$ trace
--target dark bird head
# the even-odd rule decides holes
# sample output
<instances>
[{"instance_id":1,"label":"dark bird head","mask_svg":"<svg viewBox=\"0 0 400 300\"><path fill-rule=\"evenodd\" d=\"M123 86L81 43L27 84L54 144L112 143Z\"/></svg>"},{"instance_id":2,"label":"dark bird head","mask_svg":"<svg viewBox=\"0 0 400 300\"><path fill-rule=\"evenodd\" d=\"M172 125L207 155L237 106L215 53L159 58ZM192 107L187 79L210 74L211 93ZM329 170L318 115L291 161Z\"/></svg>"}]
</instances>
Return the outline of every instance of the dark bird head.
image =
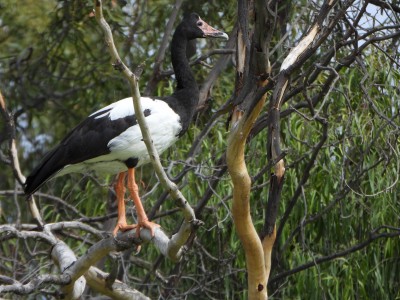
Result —
<instances>
[{"instance_id":1,"label":"dark bird head","mask_svg":"<svg viewBox=\"0 0 400 300\"><path fill-rule=\"evenodd\" d=\"M227 34L212 27L202 20L199 15L195 13L190 13L192 14L187 15L180 24L177 29L182 34L189 40L199 38L220 38L229 39Z\"/></svg>"}]
</instances>

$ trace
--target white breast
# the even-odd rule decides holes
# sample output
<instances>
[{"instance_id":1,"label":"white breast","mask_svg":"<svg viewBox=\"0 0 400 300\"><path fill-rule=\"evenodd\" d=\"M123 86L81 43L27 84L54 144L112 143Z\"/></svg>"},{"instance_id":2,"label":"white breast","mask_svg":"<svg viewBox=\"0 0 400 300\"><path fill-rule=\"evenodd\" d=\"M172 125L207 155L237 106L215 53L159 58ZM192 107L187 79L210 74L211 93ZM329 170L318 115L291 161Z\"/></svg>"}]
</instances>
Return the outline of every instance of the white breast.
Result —
<instances>
[{"instance_id":1,"label":"white breast","mask_svg":"<svg viewBox=\"0 0 400 300\"><path fill-rule=\"evenodd\" d=\"M148 127L154 144L158 152L161 153L171 146L177 141L179 133L182 129L179 116L162 100L155 100L154 99L142 97L142 106L143 110L149 109L150 115L145 118ZM133 157L139 158L139 165L150 162L146 146L142 139L142 135L138 124L129 128L121 134L113 139L107 144L111 152L111 155L123 160Z\"/></svg>"}]
</instances>

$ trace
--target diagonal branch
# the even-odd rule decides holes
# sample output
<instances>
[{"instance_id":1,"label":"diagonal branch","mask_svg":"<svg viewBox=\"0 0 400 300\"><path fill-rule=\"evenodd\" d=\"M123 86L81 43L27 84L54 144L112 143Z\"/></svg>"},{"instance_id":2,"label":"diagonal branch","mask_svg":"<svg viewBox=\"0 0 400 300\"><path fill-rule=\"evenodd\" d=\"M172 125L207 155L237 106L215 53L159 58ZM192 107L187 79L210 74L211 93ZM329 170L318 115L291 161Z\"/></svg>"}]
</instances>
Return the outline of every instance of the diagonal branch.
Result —
<instances>
[{"instance_id":1,"label":"diagonal branch","mask_svg":"<svg viewBox=\"0 0 400 300\"><path fill-rule=\"evenodd\" d=\"M20 167L18 156L16 140L16 131L13 116L7 109L5 100L0 90L0 111L5 121L7 127L7 131L9 135L9 149L11 166L14 174L15 179L18 181L21 186L23 186L25 182L25 177L22 173ZM38 208L35 201L34 197L30 196L27 200L32 216L39 226L43 226L44 224Z\"/></svg>"}]
</instances>

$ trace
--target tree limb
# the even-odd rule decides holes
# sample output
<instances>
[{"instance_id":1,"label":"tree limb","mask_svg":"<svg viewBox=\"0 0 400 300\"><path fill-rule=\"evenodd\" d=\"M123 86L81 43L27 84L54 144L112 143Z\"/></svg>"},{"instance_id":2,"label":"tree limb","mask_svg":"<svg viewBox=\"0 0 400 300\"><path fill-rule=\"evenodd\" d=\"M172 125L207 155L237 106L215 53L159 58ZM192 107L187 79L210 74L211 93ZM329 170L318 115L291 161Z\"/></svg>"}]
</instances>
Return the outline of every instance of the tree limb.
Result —
<instances>
[{"instance_id":1,"label":"tree limb","mask_svg":"<svg viewBox=\"0 0 400 300\"><path fill-rule=\"evenodd\" d=\"M227 167L233 183L233 191L232 214L236 230L243 247L245 254L248 279L248 299L268 299L267 284L268 275L265 267L264 252L261 241L253 224L250 212L250 201L251 179L248 173L244 156L246 143L249 134L266 100L267 93L264 93L261 99L257 99L256 104L243 112L240 108L235 107L232 117L231 128L228 138L226 157ZM254 99L255 94L254 90L249 94L244 86L257 85L260 87L267 86L269 81L263 78L270 72L270 67L268 57L264 55L264 41L260 44L256 34L254 34L255 43L260 46L250 50L245 45L249 44L245 38L246 34L241 31L246 27L246 21L239 24L238 37L237 61L241 62L237 67L237 77L236 88L242 93L246 94L245 99ZM247 11L247 8L239 7L239 11ZM262 18L262 11L256 19ZM254 79L256 77L260 78L256 84ZM253 50L261 55L253 55ZM248 76L241 77L245 74L250 74ZM256 31L261 29L256 26ZM253 64L245 64L246 61ZM241 2L242 6L247 5ZM251 59L246 58L252 55ZM263 22L261 21L258 26Z\"/></svg>"},{"instance_id":2,"label":"tree limb","mask_svg":"<svg viewBox=\"0 0 400 300\"><path fill-rule=\"evenodd\" d=\"M0 110L3 117L5 121L7 127L7 131L9 135L9 146L11 166L15 177L18 182L22 187L24 184L26 179L24 175L22 174L18 157L16 142L16 131L14 121L12 114L8 112L5 100L0 90ZM33 196L30 196L27 200L32 216L38 224L38 225L43 227L44 223L40 214Z\"/></svg>"},{"instance_id":3,"label":"tree limb","mask_svg":"<svg viewBox=\"0 0 400 300\"><path fill-rule=\"evenodd\" d=\"M344 250L336 252L330 255L325 256L316 258L312 261L282 273L278 274L272 278L268 283L271 284L284 278L299 272L318 265L325 262L331 261L337 258L345 256L360 250L366 247L376 240L382 238L398 238L400 235L400 228L390 228L383 226L380 228L378 228L370 232L368 238L362 242ZM382 228L386 228L394 230L394 232L386 232L378 233L380 229L384 229Z\"/></svg>"},{"instance_id":4,"label":"tree limb","mask_svg":"<svg viewBox=\"0 0 400 300\"><path fill-rule=\"evenodd\" d=\"M148 300L150 299L138 291L129 287L129 286L122 282L118 280L114 281L111 287L108 287L107 281L109 274L102 271L97 268L92 266L85 274L85 278L89 286L94 290L102 294L110 297L117 300Z\"/></svg>"}]
</instances>

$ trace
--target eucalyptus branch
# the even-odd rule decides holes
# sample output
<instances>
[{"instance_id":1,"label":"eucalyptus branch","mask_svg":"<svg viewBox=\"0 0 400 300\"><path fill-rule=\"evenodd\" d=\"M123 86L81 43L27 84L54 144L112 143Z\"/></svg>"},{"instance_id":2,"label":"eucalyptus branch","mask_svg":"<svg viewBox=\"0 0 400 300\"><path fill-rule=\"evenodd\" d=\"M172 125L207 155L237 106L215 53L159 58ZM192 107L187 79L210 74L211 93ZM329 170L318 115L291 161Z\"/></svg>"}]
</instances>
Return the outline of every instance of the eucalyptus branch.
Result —
<instances>
[{"instance_id":1,"label":"eucalyptus branch","mask_svg":"<svg viewBox=\"0 0 400 300\"><path fill-rule=\"evenodd\" d=\"M0 241L3 241L11 238L15 238L24 239L31 238L37 240L41 240L51 245L55 245L57 243L57 239L52 235L43 232L35 231L18 230L19 225L12 225L9 224L5 225L0 225Z\"/></svg>"},{"instance_id":2,"label":"eucalyptus branch","mask_svg":"<svg viewBox=\"0 0 400 300\"><path fill-rule=\"evenodd\" d=\"M36 278L25 284L15 281L8 285L0 286L0 293L7 292L12 292L20 294L28 294L40 288L45 284L56 284L63 285L63 295L69 299L78 299L82 294L85 287L86 281L82 276L88 272L93 275L93 271L89 272L93 265L106 255L113 251L120 251L131 248L135 245L139 245L142 241L137 238L135 231L124 232L118 236L118 239L111 237L101 240L89 248L85 254L77 258L72 250L63 242L59 240L52 234L52 230L61 230L67 228L74 228L89 231L95 234L100 234L97 232L93 232L93 229L86 225L78 222L60 222L62 223L46 224L42 232L34 231L19 230L17 225L0 225L0 242L12 238L41 240L52 246L51 256L53 260L57 262L60 268L62 274L58 275L43 274ZM146 230L140 234L143 239L148 242L153 239L155 244L163 255L175 261L180 259L182 249L176 249L173 238L169 239L161 230L156 230L155 237L151 237L150 231ZM32 226L21 226L24 228L31 228ZM94 279L90 279L92 283Z\"/></svg>"},{"instance_id":3,"label":"eucalyptus branch","mask_svg":"<svg viewBox=\"0 0 400 300\"><path fill-rule=\"evenodd\" d=\"M144 143L145 143L153 166L158 178L164 189L168 191L172 198L176 201L177 205L182 211L185 217L185 221L182 226L177 235L171 238L171 249L174 249L179 252L180 247L184 245L190 234L200 223L196 218L193 210L183 195L179 190L176 185L169 180L162 166L157 152L152 141L149 130L146 123L140 101L140 93L138 87L138 81L136 75L132 73L120 59L113 41L112 33L108 24L104 18L102 10L102 1L98 0L95 0L95 11L96 19L100 25L105 35L106 42L109 47L110 53L117 69L121 71L128 80L130 85L136 117L142 133Z\"/></svg>"},{"instance_id":4,"label":"eucalyptus branch","mask_svg":"<svg viewBox=\"0 0 400 300\"><path fill-rule=\"evenodd\" d=\"M255 102L253 106L243 111L237 106L233 109L230 132L227 141L226 160L227 166L233 185L233 197L231 210L236 232L241 242L245 254L247 273L248 298L254 300L268 299L267 286L269 271L266 267L265 252L252 220L250 203L251 179L247 167L245 157L246 142L253 126L261 111L267 98L267 91ZM265 48L265 34L261 34L264 30L261 25L266 17L265 3L256 0L254 7L257 11L257 20L254 33L251 42L259 45L259 55L253 59L249 59L251 51L245 45L251 44L245 28L249 25L246 19L239 20L239 24L236 59L239 62L236 69L237 79L248 72L250 76L244 76L243 82L237 81L235 87L239 95L235 98L242 96L245 100L254 98L257 90L252 90L248 87L262 87L268 85L269 80L264 76L270 72L269 58ZM238 7L238 12L247 11L244 2Z\"/></svg>"},{"instance_id":5,"label":"eucalyptus branch","mask_svg":"<svg viewBox=\"0 0 400 300\"><path fill-rule=\"evenodd\" d=\"M61 276L65 276L64 271L76 262L76 257L73 251L62 241L58 241L54 246L51 252L51 254L53 261L57 262L60 270L63 275ZM79 299L82 295L86 286L86 282L85 277L81 276L77 278L70 276L71 279L68 284L62 287L63 294L64 298L69 299Z\"/></svg>"},{"instance_id":6,"label":"eucalyptus branch","mask_svg":"<svg viewBox=\"0 0 400 300\"><path fill-rule=\"evenodd\" d=\"M88 284L92 289L97 291L114 299L129 300L148 300L149 298L118 280L113 283L111 287L106 286L108 274L94 267L90 267L84 276ZM0 281L8 284L9 285L0 286L0 293L10 293L10 292L21 295L25 295L30 294L35 291L48 284L53 284L64 285L68 284L70 280L69 276L63 275L58 275L44 274L36 277L27 284L23 284L18 281L0 274Z\"/></svg>"},{"instance_id":7,"label":"eucalyptus branch","mask_svg":"<svg viewBox=\"0 0 400 300\"><path fill-rule=\"evenodd\" d=\"M81 218L87 217L83 214L77 209L72 205L68 203L61 198L47 193L37 192L34 194L41 198L41 200L46 199L56 202L62 205L67 209L71 210L74 213ZM2 190L1 192L0 190L0 195L7 196L17 195L19 196L23 196L26 194L21 190L16 190L18 191L12 190Z\"/></svg>"},{"instance_id":8,"label":"eucalyptus branch","mask_svg":"<svg viewBox=\"0 0 400 300\"><path fill-rule=\"evenodd\" d=\"M14 120L12 114L8 112L5 100L0 90L0 110L3 117L5 121L7 127L7 131L9 135L9 144L10 160L12 169L15 177L21 186L23 186L25 182L25 177L21 172L16 143L16 132ZM33 196L30 196L27 200L32 216L39 225L39 226L43 226L44 223L40 214Z\"/></svg>"},{"instance_id":9,"label":"eucalyptus branch","mask_svg":"<svg viewBox=\"0 0 400 300\"><path fill-rule=\"evenodd\" d=\"M66 221L64 222L50 223L45 225L44 228L47 230L56 231L60 231L66 229L76 229L84 231L89 233L99 238L103 238L106 233L96 229L93 227L78 221Z\"/></svg>"},{"instance_id":10,"label":"eucalyptus branch","mask_svg":"<svg viewBox=\"0 0 400 300\"><path fill-rule=\"evenodd\" d=\"M383 238L398 238L400 235L400 228L396 228L384 226L371 231L367 239L344 250L336 252L332 254L325 256L316 258L312 260L312 261L276 275L268 282L271 284L284 278L318 265L335 259L340 257L344 257L350 254L358 251L368 246L376 240ZM394 232L386 232L378 233L382 229L390 229Z\"/></svg>"},{"instance_id":11,"label":"eucalyptus branch","mask_svg":"<svg viewBox=\"0 0 400 300\"><path fill-rule=\"evenodd\" d=\"M97 268L92 266L85 274L85 278L89 286L94 290L113 299L124 300L148 300L150 299L138 291L129 287L128 285L116 279L110 287L108 283L109 274L102 271Z\"/></svg>"},{"instance_id":12,"label":"eucalyptus branch","mask_svg":"<svg viewBox=\"0 0 400 300\"><path fill-rule=\"evenodd\" d=\"M43 286L47 284L52 284L65 285L70 282L70 278L68 276L60 275L42 274L35 277L29 282L23 285L20 281L15 281L9 285L0 285L0 295L3 293L13 293L21 295L25 295L30 294L35 291L39 289Z\"/></svg>"}]
</instances>

